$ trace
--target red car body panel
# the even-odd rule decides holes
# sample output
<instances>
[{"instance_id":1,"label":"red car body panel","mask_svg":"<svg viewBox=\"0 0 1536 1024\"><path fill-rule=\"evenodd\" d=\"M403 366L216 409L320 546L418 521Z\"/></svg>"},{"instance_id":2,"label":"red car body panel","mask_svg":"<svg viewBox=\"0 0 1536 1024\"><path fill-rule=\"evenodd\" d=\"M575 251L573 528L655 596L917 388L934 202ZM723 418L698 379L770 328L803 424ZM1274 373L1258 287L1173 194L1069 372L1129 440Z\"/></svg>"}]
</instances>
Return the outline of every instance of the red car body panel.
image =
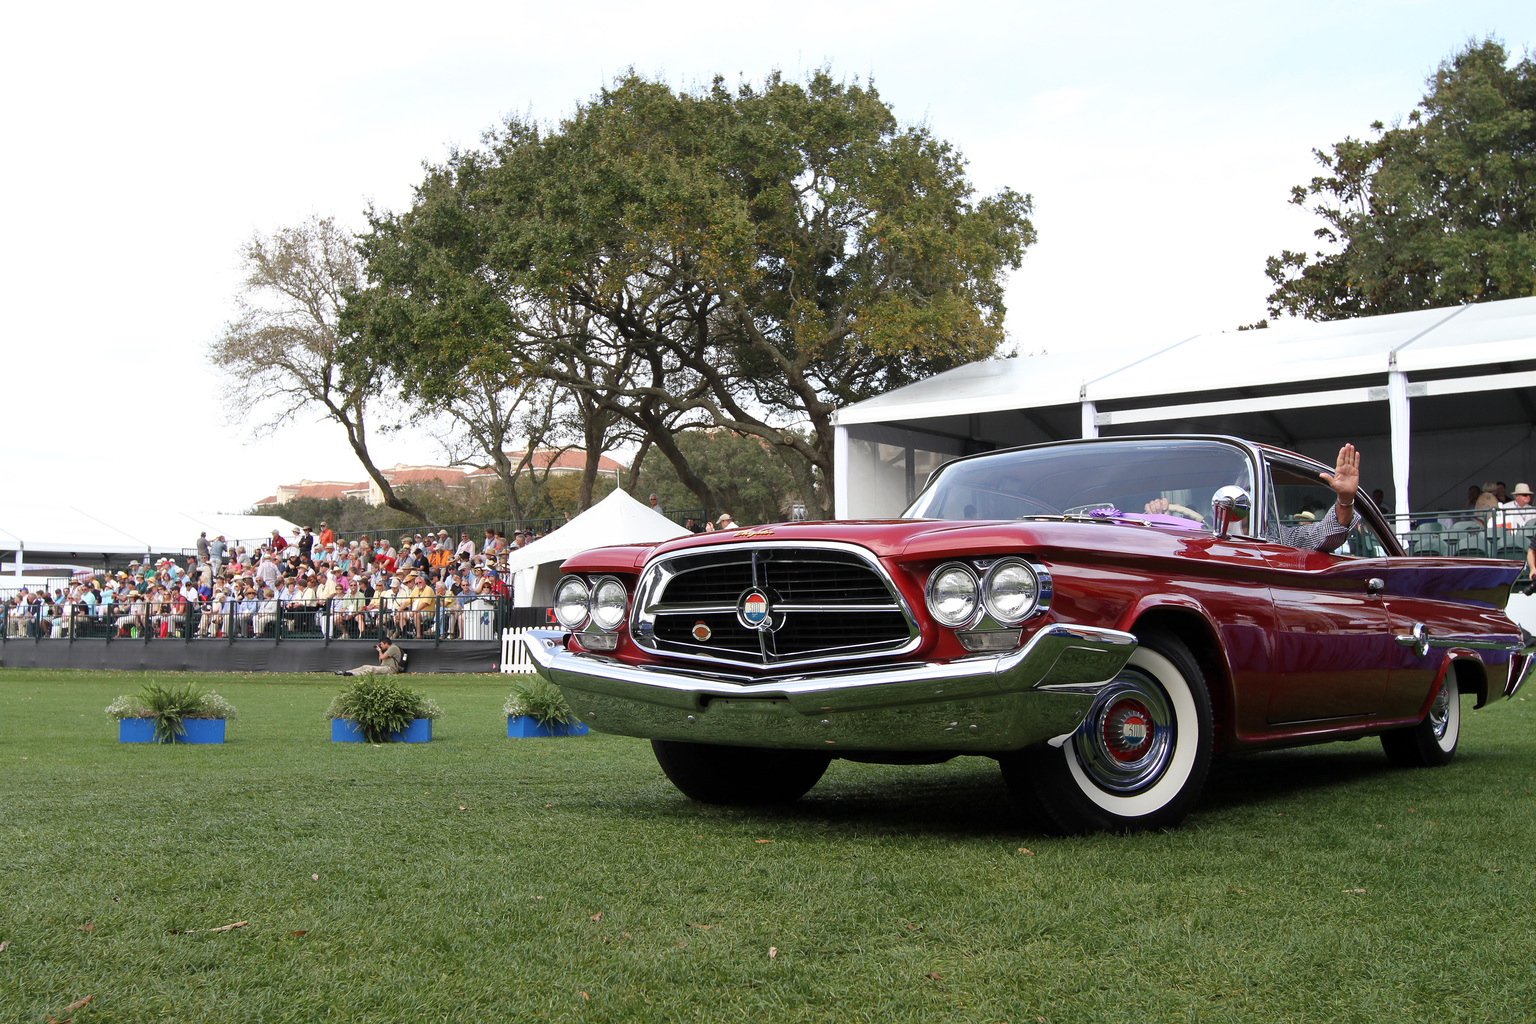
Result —
<instances>
[{"instance_id":1,"label":"red car body panel","mask_svg":"<svg viewBox=\"0 0 1536 1024\"><path fill-rule=\"evenodd\" d=\"M940 663L970 657L954 631L935 622L926 605L925 588L934 569L950 561L1020 555L1049 570L1054 589L1047 612L1022 624L1019 643L1052 624L1092 626L1134 633L1151 619L1180 624L1206 668L1215 716L1218 751L1300 743L1380 731L1421 720L1452 663L1464 662L1457 681L1483 704L1508 690L1512 651L1520 646L1520 631L1501 611L1519 566L1494 559L1405 557L1380 518L1362 502L1362 509L1389 547L1385 557L1342 557L1241 535L1217 536L1208 529L1155 516L1119 516L1101 519L946 520L914 519L788 523L687 537L650 547L631 545L587 551L566 561L563 570L587 577L615 575L632 591L646 564L662 556L747 544L759 547L827 542L857 546L877 559L920 627L921 641L894 661ZM1402 640L1418 625L1435 635L1465 635L1504 645L1504 649L1437 647L1422 652ZM636 644L622 628L612 658L639 666L669 661ZM770 668L742 670L771 676Z\"/></svg>"}]
</instances>

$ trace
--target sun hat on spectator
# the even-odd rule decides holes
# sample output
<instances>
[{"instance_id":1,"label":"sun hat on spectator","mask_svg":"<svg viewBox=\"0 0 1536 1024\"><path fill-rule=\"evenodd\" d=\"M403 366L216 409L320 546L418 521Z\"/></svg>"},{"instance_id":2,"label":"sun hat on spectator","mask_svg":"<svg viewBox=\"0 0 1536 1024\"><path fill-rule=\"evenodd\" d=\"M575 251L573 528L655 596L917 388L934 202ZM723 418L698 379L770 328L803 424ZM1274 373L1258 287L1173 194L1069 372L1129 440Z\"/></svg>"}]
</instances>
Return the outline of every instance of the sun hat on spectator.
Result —
<instances>
[{"instance_id":1,"label":"sun hat on spectator","mask_svg":"<svg viewBox=\"0 0 1536 1024\"><path fill-rule=\"evenodd\" d=\"M1531 488L1527 483L1521 482L1516 484L1515 489L1510 493L1513 495L1525 494L1530 495L1533 493Z\"/></svg>"}]
</instances>

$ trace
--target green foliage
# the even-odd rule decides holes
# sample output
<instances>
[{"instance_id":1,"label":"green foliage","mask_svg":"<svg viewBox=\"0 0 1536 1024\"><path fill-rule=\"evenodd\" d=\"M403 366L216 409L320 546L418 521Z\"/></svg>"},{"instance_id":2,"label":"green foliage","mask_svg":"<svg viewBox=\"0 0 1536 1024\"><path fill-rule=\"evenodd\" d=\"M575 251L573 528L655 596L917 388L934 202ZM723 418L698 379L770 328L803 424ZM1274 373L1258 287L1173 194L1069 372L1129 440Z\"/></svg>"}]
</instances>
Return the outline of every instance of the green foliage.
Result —
<instances>
[{"instance_id":1,"label":"green foliage","mask_svg":"<svg viewBox=\"0 0 1536 1024\"><path fill-rule=\"evenodd\" d=\"M1309 254L1287 250L1267 260L1267 273L1277 287L1269 297L1270 316L1288 314L1324 320L1536 295L1536 61L1529 57L1511 65L1504 46L1487 39L1470 45L1443 63L1429 83L1429 91L1403 124L1387 128L1377 121L1374 139L1347 138L1315 156L1328 172L1293 190L1292 203L1311 207L1327 224L1314 233L1328 248Z\"/></svg>"},{"instance_id":2,"label":"green foliage","mask_svg":"<svg viewBox=\"0 0 1536 1024\"><path fill-rule=\"evenodd\" d=\"M560 689L555 684L536 676L515 682L502 708L507 717L531 717L542 725L551 727L576 723L577 719Z\"/></svg>"},{"instance_id":3,"label":"green foliage","mask_svg":"<svg viewBox=\"0 0 1536 1024\"><path fill-rule=\"evenodd\" d=\"M462 395L483 374L547 379L578 396L575 415L587 437L611 437L612 420L621 420L671 461L679 480L709 508L715 504L709 481L673 441L680 428L711 427L757 436L781 459L803 500L817 513L829 506L834 409L994 352L1003 335L1003 282L1035 238L1029 197L1010 190L976 199L959 152L922 125L902 125L873 88L818 71L801 84L772 72L762 83L681 92L630 72L548 133L514 118L480 150L461 152L429 172L408 212L376 214L362 243L371 287L349 304L342 318L358 366L383 365L425 399Z\"/></svg>"},{"instance_id":4,"label":"green foliage","mask_svg":"<svg viewBox=\"0 0 1536 1024\"><path fill-rule=\"evenodd\" d=\"M504 497L496 489L467 493L429 485L411 484L401 486L398 492L427 513L433 522L447 526L474 523L518 522L574 516L582 511L578 493L578 477L567 474L551 476L536 490L524 474L516 484L523 497L518 515L513 513ZM375 506L357 498L337 499L297 498L289 502L261 509L262 514L275 515L318 531L320 522L327 522L337 534L388 532L412 533L420 530L419 522L411 516L383 505ZM593 490L597 501L611 492L615 485L613 474L600 475Z\"/></svg>"},{"instance_id":5,"label":"green foliage","mask_svg":"<svg viewBox=\"0 0 1536 1024\"><path fill-rule=\"evenodd\" d=\"M750 525L783 521L791 517L799 489L782 459L760 437L717 430L712 432L690 431L676 435L676 444L708 484L715 502L708 513L730 512L739 524ZM653 449L645 459L635 496L641 501L654 492L668 512L701 507L696 497L678 478L669 461Z\"/></svg>"},{"instance_id":6,"label":"green foliage","mask_svg":"<svg viewBox=\"0 0 1536 1024\"><path fill-rule=\"evenodd\" d=\"M235 718L235 707L214 692L205 691L192 683L174 688L156 683L144 683L136 694L124 694L105 708L109 718L155 718L155 743L174 743L178 735L186 735L186 726L180 724L187 718Z\"/></svg>"},{"instance_id":7,"label":"green foliage","mask_svg":"<svg viewBox=\"0 0 1536 1024\"><path fill-rule=\"evenodd\" d=\"M391 734L405 730L414 719L435 719L440 717L441 711L436 703L415 692L393 675L366 675L357 677L332 699L325 714L326 719L350 719L356 722L365 739L371 743L389 742Z\"/></svg>"},{"instance_id":8,"label":"green foliage","mask_svg":"<svg viewBox=\"0 0 1536 1024\"><path fill-rule=\"evenodd\" d=\"M192 683L175 688L152 682L144 684L136 694L118 696L104 710L106 715L115 720L130 718L154 718L154 735L157 742L168 743L185 734L184 719L235 719L237 712L233 705L215 692L202 690Z\"/></svg>"}]
</instances>

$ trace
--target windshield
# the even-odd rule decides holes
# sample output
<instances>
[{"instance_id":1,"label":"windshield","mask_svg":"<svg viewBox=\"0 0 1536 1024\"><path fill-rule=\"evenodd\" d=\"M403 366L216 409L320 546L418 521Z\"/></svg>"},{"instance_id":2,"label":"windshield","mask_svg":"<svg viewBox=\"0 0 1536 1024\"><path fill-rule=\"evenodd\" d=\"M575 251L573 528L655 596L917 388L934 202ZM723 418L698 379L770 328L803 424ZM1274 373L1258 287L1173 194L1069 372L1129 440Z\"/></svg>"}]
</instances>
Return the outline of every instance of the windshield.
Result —
<instances>
[{"instance_id":1,"label":"windshield","mask_svg":"<svg viewBox=\"0 0 1536 1024\"><path fill-rule=\"evenodd\" d=\"M1132 514L1163 513L1210 524L1211 496L1219 487L1234 484L1253 494L1251 463L1242 450L1223 442L1196 440L1107 440L1098 442L999 453L957 461L942 467L902 517L949 519L1009 519L1040 515L1084 514L1093 509L1113 508Z\"/></svg>"}]
</instances>

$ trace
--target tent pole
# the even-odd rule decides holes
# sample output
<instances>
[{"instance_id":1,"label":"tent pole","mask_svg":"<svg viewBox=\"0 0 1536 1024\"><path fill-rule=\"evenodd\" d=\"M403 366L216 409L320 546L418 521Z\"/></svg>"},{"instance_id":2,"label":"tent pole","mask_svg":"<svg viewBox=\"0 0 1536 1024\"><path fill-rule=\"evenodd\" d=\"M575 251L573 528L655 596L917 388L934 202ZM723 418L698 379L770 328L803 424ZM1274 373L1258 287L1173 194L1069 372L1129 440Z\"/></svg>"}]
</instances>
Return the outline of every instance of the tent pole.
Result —
<instances>
[{"instance_id":1,"label":"tent pole","mask_svg":"<svg viewBox=\"0 0 1536 1024\"><path fill-rule=\"evenodd\" d=\"M839 425L834 428L833 476L834 518L845 519L849 517L848 502L848 454L849 440L846 426Z\"/></svg>"},{"instance_id":2,"label":"tent pole","mask_svg":"<svg viewBox=\"0 0 1536 1024\"><path fill-rule=\"evenodd\" d=\"M25 544L24 539L18 538L18 543L15 558L14 575L19 580L23 574L24 552Z\"/></svg>"},{"instance_id":3,"label":"tent pole","mask_svg":"<svg viewBox=\"0 0 1536 1024\"><path fill-rule=\"evenodd\" d=\"M1411 526L1411 518L1402 518L1412 510L1409 503L1409 473L1411 448L1410 435L1410 415L1407 374L1396 368L1396 352L1391 357L1388 381L1388 393L1391 441L1391 452L1398 530L1399 535L1404 537Z\"/></svg>"},{"instance_id":4,"label":"tent pole","mask_svg":"<svg viewBox=\"0 0 1536 1024\"><path fill-rule=\"evenodd\" d=\"M1086 398L1086 387L1081 391L1082 425L1082 438L1097 438L1099 434L1096 418L1097 412L1096 403Z\"/></svg>"}]
</instances>

